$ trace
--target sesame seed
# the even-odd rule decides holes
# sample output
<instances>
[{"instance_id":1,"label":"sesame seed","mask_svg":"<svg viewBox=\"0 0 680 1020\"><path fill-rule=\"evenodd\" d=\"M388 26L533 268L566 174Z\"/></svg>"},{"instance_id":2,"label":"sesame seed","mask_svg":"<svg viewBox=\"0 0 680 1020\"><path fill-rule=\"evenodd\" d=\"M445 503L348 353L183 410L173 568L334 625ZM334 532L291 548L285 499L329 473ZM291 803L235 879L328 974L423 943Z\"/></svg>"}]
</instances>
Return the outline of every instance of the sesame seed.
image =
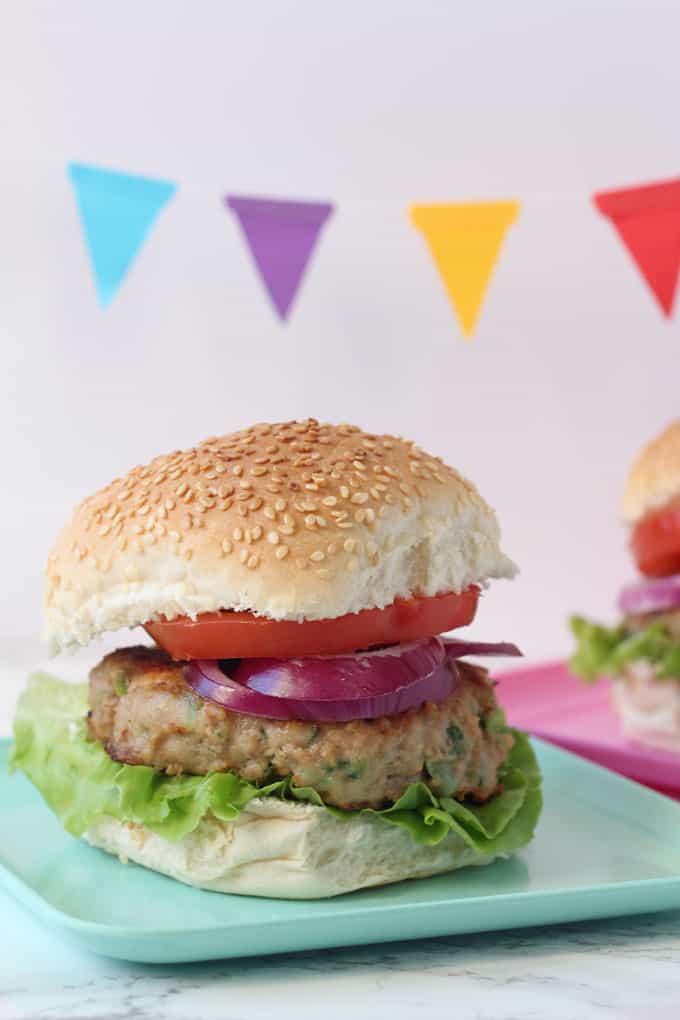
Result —
<instances>
[{"instance_id":1,"label":"sesame seed","mask_svg":"<svg viewBox=\"0 0 680 1020\"><path fill-rule=\"evenodd\" d=\"M232 532L232 537L234 541L238 542L242 541L243 537L243 530L239 527L235 527Z\"/></svg>"},{"instance_id":2,"label":"sesame seed","mask_svg":"<svg viewBox=\"0 0 680 1020\"><path fill-rule=\"evenodd\" d=\"M250 569L254 569L258 566L260 561L258 555L254 554L248 558L246 566Z\"/></svg>"},{"instance_id":3,"label":"sesame seed","mask_svg":"<svg viewBox=\"0 0 680 1020\"><path fill-rule=\"evenodd\" d=\"M363 523L365 518L365 512L363 509L359 509L354 513L354 518L357 523Z\"/></svg>"},{"instance_id":4,"label":"sesame seed","mask_svg":"<svg viewBox=\"0 0 680 1020\"><path fill-rule=\"evenodd\" d=\"M362 504L368 501L368 493L364 492L355 492L351 498L351 502L355 504Z\"/></svg>"},{"instance_id":5,"label":"sesame seed","mask_svg":"<svg viewBox=\"0 0 680 1020\"><path fill-rule=\"evenodd\" d=\"M276 530L268 531L267 538L268 542L274 545L278 544L280 540L279 534Z\"/></svg>"},{"instance_id":6,"label":"sesame seed","mask_svg":"<svg viewBox=\"0 0 680 1020\"><path fill-rule=\"evenodd\" d=\"M223 554L227 555L231 553L233 548L232 544L229 540L225 538L221 543L221 547Z\"/></svg>"},{"instance_id":7,"label":"sesame seed","mask_svg":"<svg viewBox=\"0 0 680 1020\"><path fill-rule=\"evenodd\" d=\"M248 501L248 508L252 511L256 511L262 507L263 501L259 497L255 497Z\"/></svg>"},{"instance_id":8,"label":"sesame seed","mask_svg":"<svg viewBox=\"0 0 680 1020\"><path fill-rule=\"evenodd\" d=\"M240 476L243 472L243 468L241 464L236 464L232 469L232 473L236 476Z\"/></svg>"},{"instance_id":9,"label":"sesame seed","mask_svg":"<svg viewBox=\"0 0 680 1020\"><path fill-rule=\"evenodd\" d=\"M330 556L334 556L337 551L337 545L334 543L329 543L327 547L327 554Z\"/></svg>"},{"instance_id":10,"label":"sesame seed","mask_svg":"<svg viewBox=\"0 0 680 1020\"><path fill-rule=\"evenodd\" d=\"M350 494L350 490L345 484L340 487L340 495L345 499L349 498Z\"/></svg>"},{"instance_id":11,"label":"sesame seed","mask_svg":"<svg viewBox=\"0 0 680 1020\"><path fill-rule=\"evenodd\" d=\"M245 564L249 556L249 552L246 548L240 549L239 558L241 563Z\"/></svg>"},{"instance_id":12,"label":"sesame seed","mask_svg":"<svg viewBox=\"0 0 680 1020\"><path fill-rule=\"evenodd\" d=\"M336 526L342 529L353 528L353 523L348 521L341 521L343 522L338 522Z\"/></svg>"},{"instance_id":13,"label":"sesame seed","mask_svg":"<svg viewBox=\"0 0 680 1020\"><path fill-rule=\"evenodd\" d=\"M271 520L276 520L276 513L270 506L265 506L263 512L266 517Z\"/></svg>"},{"instance_id":14,"label":"sesame seed","mask_svg":"<svg viewBox=\"0 0 680 1020\"><path fill-rule=\"evenodd\" d=\"M366 523L371 524L375 521L375 512L372 508L368 507L364 511Z\"/></svg>"},{"instance_id":15,"label":"sesame seed","mask_svg":"<svg viewBox=\"0 0 680 1020\"><path fill-rule=\"evenodd\" d=\"M293 535L295 531L294 525L280 524L279 529L280 533L287 536Z\"/></svg>"},{"instance_id":16,"label":"sesame seed","mask_svg":"<svg viewBox=\"0 0 680 1020\"><path fill-rule=\"evenodd\" d=\"M279 545L276 550L275 554L277 559L281 560L287 556L289 552L289 547L286 545Z\"/></svg>"},{"instance_id":17,"label":"sesame seed","mask_svg":"<svg viewBox=\"0 0 680 1020\"><path fill-rule=\"evenodd\" d=\"M193 554L193 550L189 547L185 547L182 553L183 558L188 561L192 558Z\"/></svg>"},{"instance_id":18,"label":"sesame seed","mask_svg":"<svg viewBox=\"0 0 680 1020\"><path fill-rule=\"evenodd\" d=\"M343 548L346 552L351 553L354 551L356 544L356 540L352 539L346 539L343 544Z\"/></svg>"},{"instance_id":19,"label":"sesame seed","mask_svg":"<svg viewBox=\"0 0 680 1020\"><path fill-rule=\"evenodd\" d=\"M277 499L274 505L276 511L281 512L285 511L287 505L285 499Z\"/></svg>"},{"instance_id":20,"label":"sesame seed","mask_svg":"<svg viewBox=\"0 0 680 1020\"><path fill-rule=\"evenodd\" d=\"M175 494L179 497L182 497L186 492L188 488L187 483L183 481L175 490Z\"/></svg>"},{"instance_id":21,"label":"sesame seed","mask_svg":"<svg viewBox=\"0 0 680 1020\"><path fill-rule=\"evenodd\" d=\"M111 529L109 524L105 524L99 529L98 534L103 537L107 535L110 531Z\"/></svg>"},{"instance_id":22,"label":"sesame seed","mask_svg":"<svg viewBox=\"0 0 680 1020\"><path fill-rule=\"evenodd\" d=\"M314 514L307 514L304 519L305 524L308 528L312 528L316 526L316 518Z\"/></svg>"}]
</instances>

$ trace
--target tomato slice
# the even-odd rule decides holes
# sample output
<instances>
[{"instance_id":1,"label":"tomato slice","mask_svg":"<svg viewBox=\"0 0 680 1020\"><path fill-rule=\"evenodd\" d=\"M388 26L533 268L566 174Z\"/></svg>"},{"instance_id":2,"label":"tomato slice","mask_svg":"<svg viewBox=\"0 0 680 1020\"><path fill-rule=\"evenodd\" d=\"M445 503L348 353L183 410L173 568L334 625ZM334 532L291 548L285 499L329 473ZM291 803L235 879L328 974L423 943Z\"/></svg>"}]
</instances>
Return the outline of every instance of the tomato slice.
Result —
<instances>
[{"instance_id":1,"label":"tomato slice","mask_svg":"<svg viewBox=\"0 0 680 1020\"><path fill-rule=\"evenodd\" d=\"M301 622L272 620L245 612L221 611L199 615L195 621L188 617L149 622L144 626L150 636L176 660L270 657L285 658L308 655L337 654L365 649L378 645L398 643L434 635L469 624L475 616L480 588L474 585L461 592L397 600L383 609L369 609L337 618Z\"/></svg>"},{"instance_id":2,"label":"tomato slice","mask_svg":"<svg viewBox=\"0 0 680 1020\"><path fill-rule=\"evenodd\" d=\"M680 502L649 514L636 524L631 535L630 546L638 567L643 574L652 577L664 577L680 572Z\"/></svg>"}]
</instances>

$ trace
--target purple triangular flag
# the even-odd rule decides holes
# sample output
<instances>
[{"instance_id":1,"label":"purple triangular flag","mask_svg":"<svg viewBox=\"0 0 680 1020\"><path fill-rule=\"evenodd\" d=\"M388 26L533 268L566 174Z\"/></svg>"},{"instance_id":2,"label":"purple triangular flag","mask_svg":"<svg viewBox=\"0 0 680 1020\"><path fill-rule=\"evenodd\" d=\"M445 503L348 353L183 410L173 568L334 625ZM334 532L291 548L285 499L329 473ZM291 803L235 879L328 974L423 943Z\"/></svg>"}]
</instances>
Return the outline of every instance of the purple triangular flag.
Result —
<instances>
[{"instance_id":1,"label":"purple triangular flag","mask_svg":"<svg viewBox=\"0 0 680 1020\"><path fill-rule=\"evenodd\" d=\"M225 203L236 215L264 284L281 319L286 319L319 236L321 229L333 210L332 204L324 203L226 196Z\"/></svg>"}]
</instances>

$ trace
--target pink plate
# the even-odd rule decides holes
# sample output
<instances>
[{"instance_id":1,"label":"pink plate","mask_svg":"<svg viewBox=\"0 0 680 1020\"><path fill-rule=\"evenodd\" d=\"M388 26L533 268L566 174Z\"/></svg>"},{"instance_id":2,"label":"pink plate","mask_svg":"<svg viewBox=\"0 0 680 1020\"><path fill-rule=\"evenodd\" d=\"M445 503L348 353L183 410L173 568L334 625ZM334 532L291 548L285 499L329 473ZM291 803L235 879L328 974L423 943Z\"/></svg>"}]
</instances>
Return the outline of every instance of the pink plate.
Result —
<instances>
[{"instance_id":1,"label":"pink plate","mask_svg":"<svg viewBox=\"0 0 680 1020\"><path fill-rule=\"evenodd\" d=\"M648 748L624 738L616 715L610 703L609 682L603 679L591 687L571 675L564 662L550 662L518 670L494 674L499 683L498 695L510 724L658 790L680 798L680 755Z\"/></svg>"}]
</instances>

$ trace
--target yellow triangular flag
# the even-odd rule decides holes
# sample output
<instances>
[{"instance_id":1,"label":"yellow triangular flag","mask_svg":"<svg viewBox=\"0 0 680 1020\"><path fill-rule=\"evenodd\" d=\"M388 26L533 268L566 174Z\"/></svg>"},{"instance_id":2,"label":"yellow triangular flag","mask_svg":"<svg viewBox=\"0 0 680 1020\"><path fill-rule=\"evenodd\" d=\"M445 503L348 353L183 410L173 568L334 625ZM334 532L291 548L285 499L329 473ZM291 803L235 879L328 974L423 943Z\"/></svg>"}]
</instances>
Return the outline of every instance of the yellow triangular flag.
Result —
<instances>
[{"instance_id":1,"label":"yellow triangular flag","mask_svg":"<svg viewBox=\"0 0 680 1020\"><path fill-rule=\"evenodd\" d=\"M424 235L466 338L472 337L483 299L507 229L517 218L521 204L516 201L413 205L410 210L412 222Z\"/></svg>"}]
</instances>

